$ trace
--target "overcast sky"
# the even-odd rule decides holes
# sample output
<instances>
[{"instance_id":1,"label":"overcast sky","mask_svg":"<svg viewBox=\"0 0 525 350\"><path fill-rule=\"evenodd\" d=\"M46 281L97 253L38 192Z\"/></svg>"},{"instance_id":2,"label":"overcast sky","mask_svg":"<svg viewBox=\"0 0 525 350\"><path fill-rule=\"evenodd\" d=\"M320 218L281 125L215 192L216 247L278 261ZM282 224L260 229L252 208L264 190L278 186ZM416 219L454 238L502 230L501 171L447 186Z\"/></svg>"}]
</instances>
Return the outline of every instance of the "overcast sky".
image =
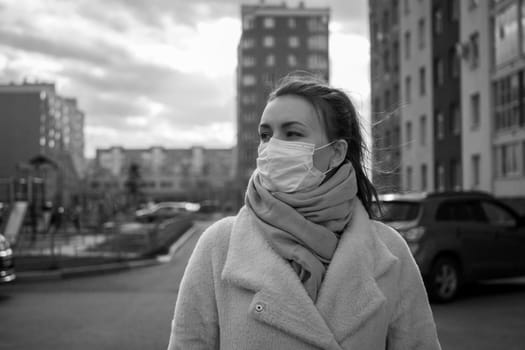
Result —
<instances>
[{"instance_id":1,"label":"overcast sky","mask_svg":"<svg viewBox=\"0 0 525 350\"><path fill-rule=\"evenodd\" d=\"M70 1L0 0L0 83L38 80L55 82L59 95L76 97L86 116L86 155L93 156L95 149L118 145L129 147L148 147L154 145L186 148L196 145L211 147L232 147L235 143L235 83L236 49L241 34L240 3L255 4L256 0L150 0L146 1L132 0L80 0ZM331 84L349 91L362 115L367 119L369 112L369 54L367 0L305 0L305 6L331 7L330 44ZM288 0L288 6L296 7L299 2ZM283 2L266 0L266 3L279 4Z\"/></svg>"}]
</instances>

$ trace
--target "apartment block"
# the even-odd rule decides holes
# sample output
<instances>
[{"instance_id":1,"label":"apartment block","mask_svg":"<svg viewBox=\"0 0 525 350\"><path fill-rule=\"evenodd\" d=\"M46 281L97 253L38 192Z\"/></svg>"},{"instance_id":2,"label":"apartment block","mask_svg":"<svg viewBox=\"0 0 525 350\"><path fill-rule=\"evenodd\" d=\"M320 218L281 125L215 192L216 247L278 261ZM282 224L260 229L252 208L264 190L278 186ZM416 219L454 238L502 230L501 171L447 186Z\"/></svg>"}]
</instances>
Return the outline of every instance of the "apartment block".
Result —
<instances>
[{"instance_id":1,"label":"apartment block","mask_svg":"<svg viewBox=\"0 0 525 350\"><path fill-rule=\"evenodd\" d=\"M241 5L242 33L238 48L237 87L237 145L235 159L238 191L243 191L255 167L259 142L258 131L258 124L269 94L280 78L294 71L306 71L321 77L328 81L329 75L329 20L330 12L328 8L307 8L302 2L296 7L289 7L284 3L273 6L262 1L255 5Z\"/></svg>"}]
</instances>

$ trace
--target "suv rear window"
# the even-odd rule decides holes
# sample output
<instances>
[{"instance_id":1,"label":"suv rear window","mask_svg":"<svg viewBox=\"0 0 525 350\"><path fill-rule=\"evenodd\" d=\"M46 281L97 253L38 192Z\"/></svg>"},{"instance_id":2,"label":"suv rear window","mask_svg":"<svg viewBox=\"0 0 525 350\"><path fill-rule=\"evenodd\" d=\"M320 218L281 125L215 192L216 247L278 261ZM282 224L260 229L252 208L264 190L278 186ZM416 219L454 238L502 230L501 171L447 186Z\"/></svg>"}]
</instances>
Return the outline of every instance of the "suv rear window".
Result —
<instances>
[{"instance_id":1,"label":"suv rear window","mask_svg":"<svg viewBox=\"0 0 525 350\"><path fill-rule=\"evenodd\" d=\"M417 202L401 201L382 201L381 204L382 216L379 211L377 205L373 206L374 213L377 218L382 221L388 222L401 221L411 221L417 219L419 212L420 212L421 204Z\"/></svg>"}]
</instances>

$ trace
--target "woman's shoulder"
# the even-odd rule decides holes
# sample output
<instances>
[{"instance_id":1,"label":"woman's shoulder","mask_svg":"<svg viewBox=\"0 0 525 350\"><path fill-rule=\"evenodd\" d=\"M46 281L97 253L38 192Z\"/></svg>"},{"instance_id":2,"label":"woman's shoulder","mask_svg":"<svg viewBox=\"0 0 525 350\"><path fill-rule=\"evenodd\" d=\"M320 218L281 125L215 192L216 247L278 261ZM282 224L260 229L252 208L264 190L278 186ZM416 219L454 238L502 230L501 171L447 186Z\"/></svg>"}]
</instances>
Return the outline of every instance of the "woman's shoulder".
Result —
<instances>
[{"instance_id":1,"label":"woman's shoulder","mask_svg":"<svg viewBox=\"0 0 525 350\"><path fill-rule=\"evenodd\" d=\"M379 221L371 220L371 224L373 229L377 236L389 249L392 253L398 257L401 257L411 253L405 240L398 231L391 227Z\"/></svg>"},{"instance_id":2,"label":"woman's shoulder","mask_svg":"<svg viewBox=\"0 0 525 350\"><path fill-rule=\"evenodd\" d=\"M196 249L202 250L221 249L226 249L228 246L233 224L235 220L235 216L229 216L221 219L211 224L202 234L197 244Z\"/></svg>"}]
</instances>

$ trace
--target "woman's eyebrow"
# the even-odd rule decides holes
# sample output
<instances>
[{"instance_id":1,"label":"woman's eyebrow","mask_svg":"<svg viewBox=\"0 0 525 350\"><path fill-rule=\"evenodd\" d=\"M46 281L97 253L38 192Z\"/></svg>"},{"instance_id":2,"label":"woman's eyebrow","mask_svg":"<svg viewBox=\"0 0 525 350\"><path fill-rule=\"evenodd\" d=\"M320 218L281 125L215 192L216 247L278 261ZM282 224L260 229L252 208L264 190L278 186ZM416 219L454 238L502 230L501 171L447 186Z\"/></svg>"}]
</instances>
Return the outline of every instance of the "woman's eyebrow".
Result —
<instances>
[{"instance_id":1,"label":"woman's eyebrow","mask_svg":"<svg viewBox=\"0 0 525 350\"><path fill-rule=\"evenodd\" d=\"M299 126L306 127L306 125L304 123L296 121L289 121L291 122L286 122L282 124L282 127L286 128L287 127L298 125Z\"/></svg>"}]
</instances>

